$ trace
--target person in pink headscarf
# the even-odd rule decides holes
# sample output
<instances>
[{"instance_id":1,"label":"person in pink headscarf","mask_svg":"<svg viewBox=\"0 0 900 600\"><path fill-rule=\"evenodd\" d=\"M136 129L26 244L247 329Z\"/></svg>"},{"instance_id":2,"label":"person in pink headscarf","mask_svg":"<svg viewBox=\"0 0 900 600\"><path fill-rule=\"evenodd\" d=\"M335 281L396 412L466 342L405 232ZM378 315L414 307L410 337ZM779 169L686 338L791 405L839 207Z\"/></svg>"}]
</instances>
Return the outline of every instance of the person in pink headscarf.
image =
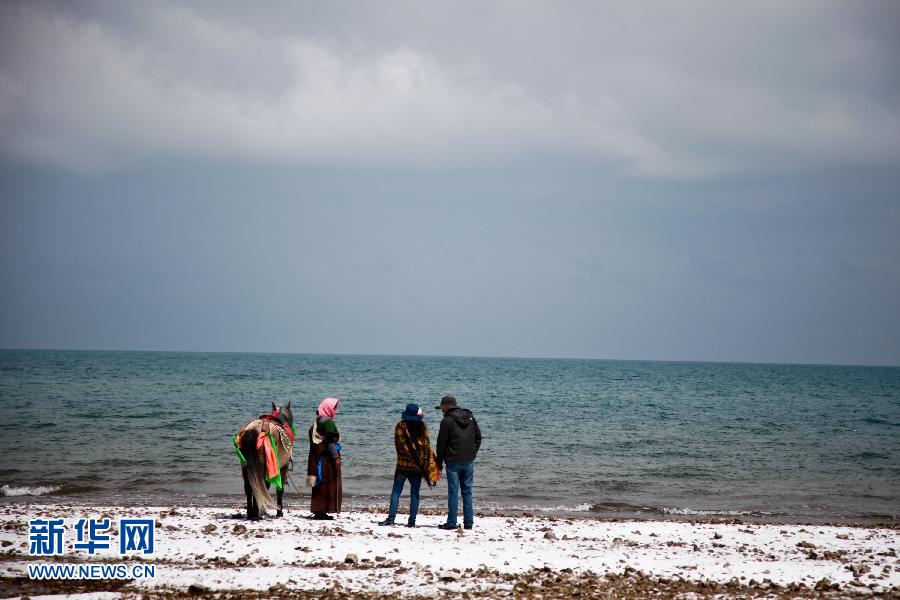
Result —
<instances>
[{"instance_id":1,"label":"person in pink headscarf","mask_svg":"<svg viewBox=\"0 0 900 600\"><path fill-rule=\"evenodd\" d=\"M311 499L311 510L315 519L326 520L334 519L327 513L339 513L341 509L342 493L340 434L334 421L340 400L333 398L327 398L319 404L316 418L309 430L310 445L307 470L307 485L312 488Z\"/></svg>"}]
</instances>

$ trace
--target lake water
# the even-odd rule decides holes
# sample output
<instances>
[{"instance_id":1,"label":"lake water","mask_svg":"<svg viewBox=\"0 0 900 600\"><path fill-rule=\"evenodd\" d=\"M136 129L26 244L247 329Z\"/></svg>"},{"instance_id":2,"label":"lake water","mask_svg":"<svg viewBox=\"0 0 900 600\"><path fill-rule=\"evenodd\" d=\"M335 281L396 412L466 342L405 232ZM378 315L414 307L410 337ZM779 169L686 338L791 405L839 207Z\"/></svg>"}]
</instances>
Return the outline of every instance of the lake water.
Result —
<instances>
[{"instance_id":1,"label":"lake water","mask_svg":"<svg viewBox=\"0 0 900 600\"><path fill-rule=\"evenodd\" d=\"M900 508L900 368L585 360L258 354L45 351L0 351L0 415L6 434L0 437L0 502L40 501L240 504L244 494L230 436L249 419L291 399L301 440L322 397L342 398L337 423L343 435L345 505L386 507L394 465L393 428L407 402L421 403L435 442L441 413L433 408L444 394L452 394L475 413L485 438L476 466L476 509L543 511L589 516L735 516L774 520L897 523ZM446 488L443 482L434 490L423 489L423 507L445 506ZM298 488L302 485L307 446L301 441L296 451ZM309 505L288 489L288 507L304 511Z\"/></svg>"}]
</instances>

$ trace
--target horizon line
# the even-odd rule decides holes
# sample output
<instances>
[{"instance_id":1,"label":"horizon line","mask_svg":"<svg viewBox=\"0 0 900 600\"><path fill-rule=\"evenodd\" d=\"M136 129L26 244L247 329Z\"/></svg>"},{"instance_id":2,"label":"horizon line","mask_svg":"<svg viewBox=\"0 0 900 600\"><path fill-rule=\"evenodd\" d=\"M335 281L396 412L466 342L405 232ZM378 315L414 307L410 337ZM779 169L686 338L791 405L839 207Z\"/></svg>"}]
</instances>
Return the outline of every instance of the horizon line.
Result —
<instances>
[{"instance_id":1,"label":"horizon line","mask_svg":"<svg viewBox=\"0 0 900 600\"><path fill-rule=\"evenodd\" d=\"M556 360L622 362L645 362L699 364L779 366L807 366L890 368L900 368L900 364L835 363L751 361L685 359L648 359L552 356L509 356L453 354L403 354L381 353L323 352L271 351L196 350L157 350L135 349L85 348L12 348L0 347L0 352L92 352L115 353L204 354L245 354L268 355L329 356L364 357L485 359L494 360Z\"/></svg>"}]
</instances>

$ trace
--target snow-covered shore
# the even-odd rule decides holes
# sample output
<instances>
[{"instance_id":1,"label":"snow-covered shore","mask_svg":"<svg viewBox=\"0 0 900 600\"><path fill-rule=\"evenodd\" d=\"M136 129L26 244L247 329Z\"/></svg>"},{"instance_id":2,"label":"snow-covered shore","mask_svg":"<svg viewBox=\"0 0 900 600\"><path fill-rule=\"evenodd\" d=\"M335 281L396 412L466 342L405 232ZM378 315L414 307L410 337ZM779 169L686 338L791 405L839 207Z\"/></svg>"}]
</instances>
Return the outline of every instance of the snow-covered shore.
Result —
<instances>
[{"instance_id":1,"label":"snow-covered shore","mask_svg":"<svg viewBox=\"0 0 900 600\"><path fill-rule=\"evenodd\" d=\"M531 517L479 517L473 530L444 531L436 528L442 517L421 515L418 528L377 526L384 514L364 512L341 513L333 522L308 520L306 512L288 509L284 518L246 522L237 507L134 508L55 505L9 505L0 508L0 572L4 590L32 595L77 590L141 593L213 595L225 591L257 590L275 595L329 590L333 595L354 594L423 596L472 593L491 596L540 594L556 598L576 590L623 597L682 594L751 595L789 593L798 597L826 591L843 596L900 592L900 533L896 529L872 527L654 521L608 521ZM66 535L66 554L49 559L28 555L28 520L36 518L65 518L69 528L81 517L123 518L155 518L155 554L144 559L123 558L115 552L102 551L91 557L70 547L75 534ZM130 563L141 559L156 564L155 578L67 587L28 580L27 565L37 563L75 564L87 562Z\"/></svg>"}]
</instances>

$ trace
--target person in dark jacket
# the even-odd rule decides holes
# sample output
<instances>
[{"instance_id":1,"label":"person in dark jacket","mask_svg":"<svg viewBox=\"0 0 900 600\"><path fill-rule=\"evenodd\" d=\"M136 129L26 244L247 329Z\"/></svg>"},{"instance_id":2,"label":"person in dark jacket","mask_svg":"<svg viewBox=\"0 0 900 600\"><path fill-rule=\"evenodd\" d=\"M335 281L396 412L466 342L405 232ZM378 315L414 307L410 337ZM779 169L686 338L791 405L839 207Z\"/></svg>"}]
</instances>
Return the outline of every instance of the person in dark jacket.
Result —
<instances>
[{"instance_id":1,"label":"person in dark jacket","mask_svg":"<svg viewBox=\"0 0 900 600\"><path fill-rule=\"evenodd\" d=\"M458 406L456 398L452 396L444 396L437 408L443 411L444 416L441 422L437 442L436 456L439 469L446 463L446 475L448 486L448 521L438 526L442 529L457 529L458 496L461 490L463 501L463 524L466 530L473 528L474 516L472 490L474 475L474 462L482 441L480 429L471 411Z\"/></svg>"}]
</instances>

